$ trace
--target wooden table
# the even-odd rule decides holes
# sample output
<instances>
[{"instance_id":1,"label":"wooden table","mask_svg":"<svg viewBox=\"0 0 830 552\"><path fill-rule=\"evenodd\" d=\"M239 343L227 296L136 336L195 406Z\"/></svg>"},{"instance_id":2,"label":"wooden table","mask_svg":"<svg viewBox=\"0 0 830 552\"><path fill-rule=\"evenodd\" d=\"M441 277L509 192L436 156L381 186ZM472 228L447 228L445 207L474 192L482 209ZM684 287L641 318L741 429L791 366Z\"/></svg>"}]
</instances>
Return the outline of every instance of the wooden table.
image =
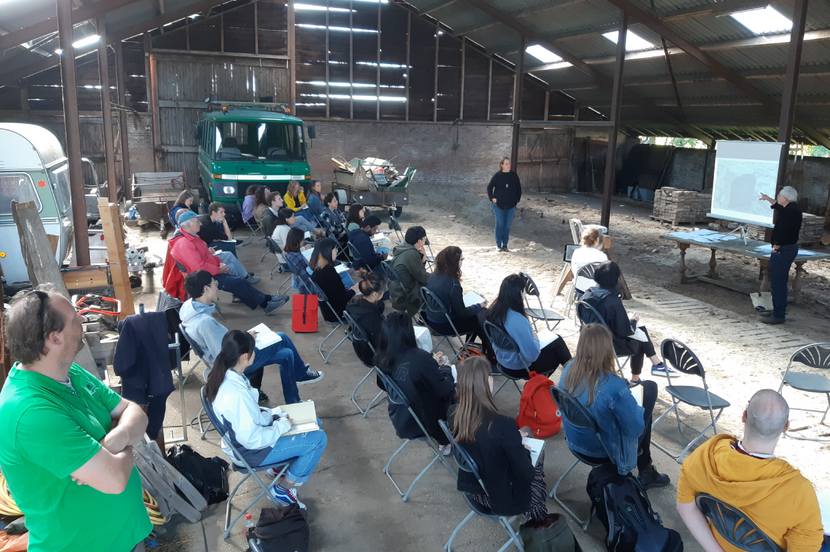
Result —
<instances>
[{"instance_id":1,"label":"wooden table","mask_svg":"<svg viewBox=\"0 0 830 552\"><path fill-rule=\"evenodd\" d=\"M752 258L758 259L762 275L762 281L758 290L762 292L769 291L770 287L769 272L770 254L756 251L757 247L769 245L765 242L747 239L745 245L743 239L737 238L726 241L711 242L699 239L695 235L683 236L691 233L678 232L661 236L661 237L675 242L680 250L680 260L679 271L681 275L681 283L690 283L700 281L709 283L744 293L751 293L756 290L740 284L720 279L717 270L717 262L716 255L718 251L725 251ZM689 246L695 246L709 248L711 252L708 273L695 275L686 275L687 269L685 259L686 252ZM800 249L799 253L794 262L796 275L792 283L792 289L795 303L799 302L802 283L803 265L807 262L830 258L830 254ZM805 250L813 254L804 254Z\"/></svg>"}]
</instances>

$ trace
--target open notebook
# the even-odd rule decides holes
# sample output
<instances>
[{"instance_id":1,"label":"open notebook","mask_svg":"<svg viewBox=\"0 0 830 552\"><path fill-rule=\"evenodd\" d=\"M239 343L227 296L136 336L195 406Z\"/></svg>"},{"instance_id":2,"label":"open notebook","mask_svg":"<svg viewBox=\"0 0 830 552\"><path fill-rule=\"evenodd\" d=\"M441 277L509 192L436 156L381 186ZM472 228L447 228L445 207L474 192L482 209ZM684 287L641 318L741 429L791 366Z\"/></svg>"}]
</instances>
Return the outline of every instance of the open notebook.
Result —
<instances>
[{"instance_id":1,"label":"open notebook","mask_svg":"<svg viewBox=\"0 0 830 552\"><path fill-rule=\"evenodd\" d=\"M555 340L559 337L555 332L545 329L541 329L543 330L537 332L537 336L540 344L540 348L544 348Z\"/></svg>"},{"instance_id":2,"label":"open notebook","mask_svg":"<svg viewBox=\"0 0 830 552\"><path fill-rule=\"evenodd\" d=\"M317 422L316 409L313 401L307 401L288 405L283 405L279 407L292 419L294 423L289 431L283 434L285 436L319 430L320 428Z\"/></svg>"},{"instance_id":3,"label":"open notebook","mask_svg":"<svg viewBox=\"0 0 830 552\"><path fill-rule=\"evenodd\" d=\"M629 388L638 406L642 407L643 399L643 385L637 385Z\"/></svg>"},{"instance_id":4,"label":"open notebook","mask_svg":"<svg viewBox=\"0 0 830 552\"><path fill-rule=\"evenodd\" d=\"M256 338L255 336L256 343L255 347L260 350L264 349L276 343L280 342L282 338L278 334L262 322L250 330L256 332Z\"/></svg>"},{"instance_id":5,"label":"open notebook","mask_svg":"<svg viewBox=\"0 0 830 552\"><path fill-rule=\"evenodd\" d=\"M544 449L546 443L544 440L527 437L522 437L522 444L530 447L531 451L531 460L534 467L537 465L539 457Z\"/></svg>"},{"instance_id":6,"label":"open notebook","mask_svg":"<svg viewBox=\"0 0 830 552\"><path fill-rule=\"evenodd\" d=\"M464 306L469 307L476 304L480 304L484 302L484 297L479 294L475 292L467 292L463 297Z\"/></svg>"}]
</instances>

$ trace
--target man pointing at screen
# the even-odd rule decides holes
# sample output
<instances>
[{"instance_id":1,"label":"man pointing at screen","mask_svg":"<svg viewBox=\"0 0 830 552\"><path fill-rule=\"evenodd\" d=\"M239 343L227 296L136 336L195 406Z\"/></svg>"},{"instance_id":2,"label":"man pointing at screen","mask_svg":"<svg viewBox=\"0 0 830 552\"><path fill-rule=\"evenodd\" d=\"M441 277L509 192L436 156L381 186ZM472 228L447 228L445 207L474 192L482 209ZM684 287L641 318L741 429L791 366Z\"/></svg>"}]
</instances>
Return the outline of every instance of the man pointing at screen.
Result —
<instances>
[{"instance_id":1,"label":"man pointing at screen","mask_svg":"<svg viewBox=\"0 0 830 552\"><path fill-rule=\"evenodd\" d=\"M776 201L765 194L761 194L760 202L764 200L769 202L778 215L771 237L772 251L769 264L770 283L773 305L773 313L761 312L762 322L766 324L781 324L785 322L789 270L798 253L798 240L802 222L802 211L796 203L798 195L794 188L786 186L779 193Z\"/></svg>"}]
</instances>

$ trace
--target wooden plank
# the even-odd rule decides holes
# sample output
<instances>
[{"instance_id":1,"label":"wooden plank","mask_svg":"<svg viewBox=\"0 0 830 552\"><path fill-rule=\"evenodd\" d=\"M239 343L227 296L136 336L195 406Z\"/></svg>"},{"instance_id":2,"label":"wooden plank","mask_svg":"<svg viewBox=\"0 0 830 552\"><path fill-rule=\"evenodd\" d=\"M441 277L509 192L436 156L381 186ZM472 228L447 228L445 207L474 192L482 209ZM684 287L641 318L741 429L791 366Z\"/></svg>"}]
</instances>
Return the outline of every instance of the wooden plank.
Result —
<instances>
[{"instance_id":1,"label":"wooden plank","mask_svg":"<svg viewBox=\"0 0 830 552\"><path fill-rule=\"evenodd\" d=\"M118 205L110 202L105 198L99 198L99 213L104 233L107 252L115 297L121 302L121 313L119 318L122 320L128 316L135 314L135 308L129 278L128 266L126 261L125 254L122 221L118 211Z\"/></svg>"},{"instance_id":2,"label":"wooden plank","mask_svg":"<svg viewBox=\"0 0 830 552\"><path fill-rule=\"evenodd\" d=\"M181 514L192 523L201 520L201 513L198 511L183 498L179 496L177 491L164 480L155 470L148 459L143 456L143 451L134 447L133 452L135 464L139 471L143 480L150 482L157 492L159 496L154 496L157 500L164 499L172 509Z\"/></svg>"},{"instance_id":3,"label":"wooden plank","mask_svg":"<svg viewBox=\"0 0 830 552\"><path fill-rule=\"evenodd\" d=\"M62 278L64 283L68 290L91 288L92 287L103 287L109 285L109 280L106 268L93 267L85 267L80 269L62 273Z\"/></svg>"},{"instance_id":4,"label":"wooden plank","mask_svg":"<svg viewBox=\"0 0 830 552\"><path fill-rule=\"evenodd\" d=\"M41 284L51 284L55 286L55 290L69 300L70 296L61 274L42 222L34 202L20 203L12 201L12 214L18 229L22 255L26 264L31 284L35 288ZM93 358L88 345L84 342L84 348L76 355L75 362L101 380L103 376Z\"/></svg>"}]
</instances>

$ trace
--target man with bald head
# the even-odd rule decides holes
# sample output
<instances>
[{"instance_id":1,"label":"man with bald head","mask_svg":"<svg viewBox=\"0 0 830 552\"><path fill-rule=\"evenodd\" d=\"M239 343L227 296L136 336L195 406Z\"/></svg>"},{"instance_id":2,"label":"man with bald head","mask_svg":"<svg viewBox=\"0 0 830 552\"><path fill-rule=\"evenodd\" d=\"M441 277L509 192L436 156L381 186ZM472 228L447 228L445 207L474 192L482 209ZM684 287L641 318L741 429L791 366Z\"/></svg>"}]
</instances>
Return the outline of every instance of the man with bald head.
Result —
<instances>
[{"instance_id":1,"label":"man with bald head","mask_svg":"<svg viewBox=\"0 0 830 552\"><path fill-rule=\"evenodd\" d=\"M695 504L696 494L706 493L740 510L782 549L791 552L818 552L822 546L823 530L818 502L812 484L785 460L775 457L774 452L779 439L789 426L789 408L783 397L775 391L766 389L757 392L750 400L743 414L744 432L741 440L725 434L717 435L699 447L683 462L678 487L677 510L691 533L706 552L736 552L740 550L727 542L708 522Z\"/></svg>"}]
</instances>

